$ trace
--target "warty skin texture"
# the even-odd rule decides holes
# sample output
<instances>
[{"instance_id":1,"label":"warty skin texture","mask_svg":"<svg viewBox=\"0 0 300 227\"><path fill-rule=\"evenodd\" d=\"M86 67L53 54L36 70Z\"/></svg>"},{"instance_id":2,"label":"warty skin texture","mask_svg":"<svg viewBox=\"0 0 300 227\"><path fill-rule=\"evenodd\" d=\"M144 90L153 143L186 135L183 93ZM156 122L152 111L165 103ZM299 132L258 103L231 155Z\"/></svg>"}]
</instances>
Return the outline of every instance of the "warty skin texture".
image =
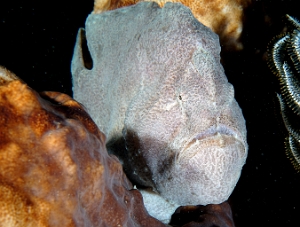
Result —
<instances>
[{"instance_id":1,"label":"warty skin texture","mask_svg":"<svg viewBox=\"0 0 300 227\"><path fill-rule=\"evenodd\" d=\"M243 13L245 8L250 4L251 0L153 0L157 2L161 8L168 2L179 2L186 6L190 8L195 18L206 26L210 28L219 35L223 48L230 50L240 50L244 47L240 41L240 37L243 30ZM108 10L112 10L126 6L137 4L138 2L149 1L151 0L95 0L94 5L94 13L100 13Z\"/></svg>"},{"instance_id":2,"label":"warty skin texture","mask_svg":"<svg viewBox=\"0 0 300 227\"><path fill-rule=\"evenodd\" d=\"M133 6L97 14L91 14L86 21L86 34L83 29L79 31L72 61L73 88L74 98L84 105L100 129L107 137L107 146L111 152L119 156L127 174L136 184L151 188L171 203L180 205L195 204L218 204L228 199L238 180L247 156L246 127L242 113L234 97L234 89L227 80L220 62L220 49L218 36L209 29L196 20L189 9L178 3L166 3L162 9L155 3L144 2ZM88 47L94 66L88 70L82 51L85 35Z\"/></svg>"}]
</instances>

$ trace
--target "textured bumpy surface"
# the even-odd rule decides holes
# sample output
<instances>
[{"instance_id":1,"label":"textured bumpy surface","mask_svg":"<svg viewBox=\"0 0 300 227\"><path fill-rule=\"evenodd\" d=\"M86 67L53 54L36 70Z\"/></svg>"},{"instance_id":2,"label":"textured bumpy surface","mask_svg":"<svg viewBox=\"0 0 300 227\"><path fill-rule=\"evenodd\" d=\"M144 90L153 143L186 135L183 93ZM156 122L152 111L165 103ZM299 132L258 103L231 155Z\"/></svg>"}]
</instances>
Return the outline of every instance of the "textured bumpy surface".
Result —
<instances>
[{"instance_id":1,"label":"textured bumpy surface","mask_svg":"<svg viewBox=\"0 0 300 227\"><path fill-rule=\"evenodd\" d=\"M166 2L178 2L190 8L192 12L196 19L205 25L210 28L220 36L221 44L227 49L242 49L242 45L239 40L243 29L243 11L246 6L250 3L250 0L153 0L158 3L160 7L163 7ZM100 13L108 10L112 10L118 8L135 4L139 2L148 1L152 0L95 0L94 13Z\"/></svg>"},{"instance_id":2,"label":"textured bumpy surface","mask_svg":"<svg viewBox=\"0 0 300 227\"><path fill-rule=\"evenodd\" d=\"M0 67L0 201L0 227L12 227L77 226L166 226L148 215L144 207L140 193L136 190L131 190L132 186L122 171L122 167L116 158L108 155L105 146L105 136L100 132L95 124L81 106L67 95L55 92L48 92L44 94L47 101L42 98L14 75L5 69Z\"/></svg>"},{"instance_id":3,"label":"textured bumpy surface","mask_svg":"<svg viewBox=\"0 0 300 227\"><path fill-rule=\"evenodd\" d=\"M246 129L242 112L234 98L234 89L228 82L220 62L220 48L217 35L196 20L188 8L178 3L166 3L162 9L155 3L143 2L132 6L96 14L91 14L86 20L86 40L93 64L92 68L85 68L90 64L85 56L85 36L83 28L79 32L72 62L72 69L74 98L83 104L94 120L107 137L107 148L119 156L129 177L138 185L151 188L172 203L181 205L219 203L227 199L236 185L247 156Z\"/></svg>"}]
</instances>

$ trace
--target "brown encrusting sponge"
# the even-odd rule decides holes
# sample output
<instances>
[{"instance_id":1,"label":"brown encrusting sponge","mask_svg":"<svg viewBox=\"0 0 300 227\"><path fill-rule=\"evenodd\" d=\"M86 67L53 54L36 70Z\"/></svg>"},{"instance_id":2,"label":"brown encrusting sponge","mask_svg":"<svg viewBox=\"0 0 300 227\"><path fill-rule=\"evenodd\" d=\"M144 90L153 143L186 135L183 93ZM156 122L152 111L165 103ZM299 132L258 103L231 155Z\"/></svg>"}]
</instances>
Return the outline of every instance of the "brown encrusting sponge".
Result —
<instances>
[{"instance_id":1,"label":"brown encrusting sponge","mask_svg":"<svg viewBox=\"0 0 300 227\"><path fill-rule=\"evenodd\" d=\"M147 214L144 207L140 193L132 189L132 185L123 173L122 167L117 158L108 155L105 146L105 136L99 130L81 105L66 95L56 92L43 92L45 99L22 82L13 74L4 68L0 68L0 162L0 227L21 226L118 226L166 226Z\"/></svg>"}]
</instances>

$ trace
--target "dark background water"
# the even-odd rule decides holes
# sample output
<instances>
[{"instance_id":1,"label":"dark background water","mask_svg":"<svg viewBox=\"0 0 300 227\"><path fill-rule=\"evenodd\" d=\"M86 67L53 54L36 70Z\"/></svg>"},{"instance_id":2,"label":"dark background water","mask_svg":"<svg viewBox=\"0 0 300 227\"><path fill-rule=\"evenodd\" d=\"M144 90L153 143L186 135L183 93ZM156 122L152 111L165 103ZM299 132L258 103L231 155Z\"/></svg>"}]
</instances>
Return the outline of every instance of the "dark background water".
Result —
<instances>
[{"instance_id":1,"label":"dark background water","mask_svg":"<svg viewBox=\"0 0 300 227\"><path fill-rule=\"evenodd\" d=\"M249 150L249 155L240 179L230 199L237 227L259 226L300 226L300 174L296 173L285 154L283 141L286 134L281 118L275 91L278 91L278 81L268 68L266 62L266 47L270 40L285 29L284 15L287 13L300 19L300 11L296 1L253 1L245 12L244 32L242 38L244 50L240 52L226 52L222 54L225 71L228 78L235 88L235 96L243 111L247 123ZM84 27L85 18L93 9L93 0L77 1L65 0L62 6L58 0L49 1L27 0L29 1L1 1L0 6L0 64L12 71L37 91L51 90L63 92L72 96L70 66L76 35L79 27Z\"/></svg>"}]
</instances>

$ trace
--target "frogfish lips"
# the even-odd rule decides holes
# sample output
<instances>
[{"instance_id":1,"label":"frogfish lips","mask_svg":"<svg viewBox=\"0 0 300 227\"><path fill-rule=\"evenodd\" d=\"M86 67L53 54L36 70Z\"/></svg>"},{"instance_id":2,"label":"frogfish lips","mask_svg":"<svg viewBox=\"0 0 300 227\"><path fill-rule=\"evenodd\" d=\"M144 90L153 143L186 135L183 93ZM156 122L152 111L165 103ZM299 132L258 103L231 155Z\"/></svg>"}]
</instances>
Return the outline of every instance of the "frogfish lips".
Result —
<instances>
[{"instance_id":1,"label":"frogfish lips","mask_svg":"<svg viewBox=\"0 0 300 227\"><path fill-rule=\"evenodd\" d=\"M240 149L238 149L241 156L246 158L247 154L248 147L247 143L243 138L242 134L237 130L223 124L219 124L210 127L202 132L195 135L184 147L184 151L179 154L179 160L181 159L190 158L198 153L200 149L195 149L195 147L203 147L200 150L210 146L224 148L230 144L232 145L235 144Z\"/></svg>"}]
</instances>

